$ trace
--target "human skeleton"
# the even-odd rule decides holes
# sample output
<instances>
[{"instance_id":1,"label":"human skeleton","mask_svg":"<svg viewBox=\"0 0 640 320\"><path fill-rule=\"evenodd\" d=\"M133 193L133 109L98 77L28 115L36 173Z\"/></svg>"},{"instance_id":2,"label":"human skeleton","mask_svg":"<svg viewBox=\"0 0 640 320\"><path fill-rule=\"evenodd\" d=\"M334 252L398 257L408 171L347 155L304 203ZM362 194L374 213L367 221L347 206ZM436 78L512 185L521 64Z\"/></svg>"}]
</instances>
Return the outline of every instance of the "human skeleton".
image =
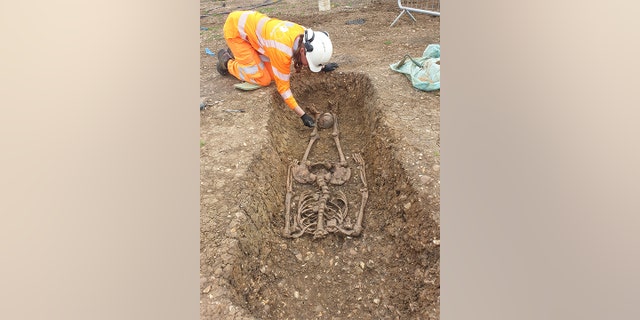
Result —
<instances>
[{"instance_id":1,"label":"human skeleton","mask_svg":"<svg viewBox=\"0 0 640 320\"><path fill-rule=\"evenodd\" d=\"M360 207L355 216L355 226L348 211L348 202L342 189L333 194L329 191L331 185L339 186L345 184L351 176L351 172L341 148L336 115L329 113L324 113L316 120L317 124L311 134L309 143L301 161L294 160L288 167L287 176L287 191L285 199L285 223L283 235L288 238L297 238L306 233L312 234L314 239L323 238L329 233L338 232L350 236L359 236L362 230L362 222L368 195L364 160L360 154L356 153L353 156L363 186L360 189L362 199ZM326 161L313 163L307 160L311 149L315 142L319 139L318 128L326 129L333 127L332 136L336 145L340 159L339 163ZM298 197L297 209L292 216L292 199L294 198L293 181L303 184L315 184L319 190L315 192L311 191L303 191Z\"/></svg>"}]
</instances>

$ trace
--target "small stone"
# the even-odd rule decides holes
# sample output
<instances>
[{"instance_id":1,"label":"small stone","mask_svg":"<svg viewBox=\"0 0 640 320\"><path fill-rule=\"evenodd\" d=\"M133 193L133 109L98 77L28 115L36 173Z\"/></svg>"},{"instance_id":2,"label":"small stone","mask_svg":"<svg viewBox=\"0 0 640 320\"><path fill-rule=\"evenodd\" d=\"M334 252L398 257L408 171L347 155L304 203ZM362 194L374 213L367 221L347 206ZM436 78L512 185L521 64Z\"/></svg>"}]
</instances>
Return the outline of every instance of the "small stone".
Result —
<instances>
[{"instance_id":1,"label":"small stone","mask_svg":"<svg viewBox=\"0 0 640 320\"><path fill-rule=\"evenodd\" d=\"M432 179L431 177L426 175L422 175L421 177L420 175L420 182L423 184L428 184L433 181L433 177Z\"/></svg>"},{"instance_id":2,"label":"small stone","mask_svg":"<svg viewBox=\"0 0 640 320\"><path fill-rule=\"evenodd\" d=\"M297 291L294 292L294 296L297 300L300 296L298 291Z\"/></svg>"},{"instance_id":3,"label":"small stone","mask_svg":"<svg viewBox=\"0 0 640 320\"><path fill-rule=\"evenodd\" d=\"M207 294L208 293L209 293L211 289L211 285L207 286L203 291L203 293Z\"/></svg>"},{"instance_id":4,"label":"small stone","mask_svg":"<svg viewBox=\"0 0 640 320\"><path fill-rule=\"evenodd\" d=\"M373 260L368 260L367 265L367 267L371 269L373 268L375 264Z\"/></svg>"},{"instance_id":5,"label":"small stone","mask_svg":"<svg viewBox=\"0 0 640 320\"><path fill-rule=\"evenodd\" d=\"M412 204L409 202L408 202L404 205L404 208L405 210L409 210L411 208Z\"/></svg>"},{"instance_id":6,"label":"small stone","mask_svg":"<svg viewBox=\"0 0 640 320\"><path fill-rule=\"evenodd\" d=\"M380 299L376 298L374 300L373 298L373 302L376 304L379 304L380 303Z\"/></svg>"},{"instance_id":7,"label":"small stone","mask_svg":"<svg viewBox=\"0 0 640 320\"><path fill-rule=\"evenodd\" d=\"M440 168L440 166L436 164L437 165L433 165L432 169L434 170L432 171L439 172Z\"/></svg>"}]
</instances>

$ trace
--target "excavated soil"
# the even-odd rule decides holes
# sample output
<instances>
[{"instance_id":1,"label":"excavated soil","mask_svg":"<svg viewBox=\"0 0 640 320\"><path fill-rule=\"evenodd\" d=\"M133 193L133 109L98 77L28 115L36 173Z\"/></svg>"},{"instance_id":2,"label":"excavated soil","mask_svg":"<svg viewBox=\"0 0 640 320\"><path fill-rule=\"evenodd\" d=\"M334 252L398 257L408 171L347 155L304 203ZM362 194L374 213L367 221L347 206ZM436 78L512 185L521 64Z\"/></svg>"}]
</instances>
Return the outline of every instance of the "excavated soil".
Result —
<instances>
[{"instance_id":1,"label":"excavated soil","mask_svg":"<svg viewBox=\"0 0 640 320\"><path fill-rule=\"evenodd\" d=\"M315 107L320 113L331 112L337 116L341 148L349 161L351 153L360 153L366 162L369 199L365 207L364 230L360 237L344 236L338 233L314 240L311 236L304 236L293 240L280 236L284 223L287 165L293 159L302 159L310 133L295 122L291 112L286 111L278 95L272 96L273 109L268 124L269 141L249 168L251 178L240 197L251 222L240 226L240 248L243 253L233 269L232 284L237 292L238 303L243 304L256 316L262 319L292 319L341 318L364 319L371 318L388 319L397 316L428 313L428 308L436 303L438 290L438 263L439 250L432 240L437 239L437 224L425 214L429 211L409 183L402 167L395 158L392 146L397 138L380 121L382 114L376 103L376 92L364 74L327 74L321 77L299 79L294 89L303 101L315 101ZM312 162L340 160L330 130L320 130L321 137L311 149L310 158ZM331 187L345 191L351 208L359 208L361 197L359 191L359 175L353 174L347 184L357 188Z\"/></svg>"}]
</instances>

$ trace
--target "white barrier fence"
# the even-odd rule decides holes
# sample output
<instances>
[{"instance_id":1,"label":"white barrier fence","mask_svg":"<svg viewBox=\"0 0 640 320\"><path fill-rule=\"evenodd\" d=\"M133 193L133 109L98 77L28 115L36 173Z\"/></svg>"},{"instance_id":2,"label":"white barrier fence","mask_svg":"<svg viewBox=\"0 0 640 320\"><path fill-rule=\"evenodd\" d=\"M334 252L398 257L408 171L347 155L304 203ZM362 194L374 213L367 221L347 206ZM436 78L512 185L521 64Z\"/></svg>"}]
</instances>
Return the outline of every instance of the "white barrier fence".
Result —
<instances>
[{"instance_id":1,"label":"white barrier fence","mask_svg":"<svg viewBox=\"0 0 640 320\"><path fill-rule=\"evenodd\" d=\"M402 11L396 18L391 25L391 27L398 21L400 17L406 13L415 23L416 20L414 16L413 16L411 12L421 13L436 16L440 16L440 0L398 0L398 6Z\"/></svg>"}]
</instances>

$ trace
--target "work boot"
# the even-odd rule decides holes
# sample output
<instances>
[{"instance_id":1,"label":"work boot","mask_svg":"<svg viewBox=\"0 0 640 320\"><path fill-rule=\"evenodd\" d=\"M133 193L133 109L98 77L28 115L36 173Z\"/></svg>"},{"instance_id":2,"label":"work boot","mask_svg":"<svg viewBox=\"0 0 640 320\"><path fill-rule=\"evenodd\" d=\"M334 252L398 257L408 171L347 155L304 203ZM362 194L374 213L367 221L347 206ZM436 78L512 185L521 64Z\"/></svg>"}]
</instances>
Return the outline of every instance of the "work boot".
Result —
<instances>
[{"instance_id":1,"label":"work boot","mask_svg":"<svg viewBox=\"0 0 640 320\"><path fill-rule=\"evenodd\" d=\"M226 50L229 55L231 58L231 59L235 59L235 58L230 48L227 48Z\"/></svg>"},{"instance_id":2,"label":"work boot","mask_svg":"<svg viewBox=\"0 0 640 320\"><path fill-rule=\"evenodd\" d=\"M218 53L218 57L217 70L221 75L225 76L229 74L228 69L228 61L234 57L229 49L221 49Z\"/></svg>"}]
</instances>

